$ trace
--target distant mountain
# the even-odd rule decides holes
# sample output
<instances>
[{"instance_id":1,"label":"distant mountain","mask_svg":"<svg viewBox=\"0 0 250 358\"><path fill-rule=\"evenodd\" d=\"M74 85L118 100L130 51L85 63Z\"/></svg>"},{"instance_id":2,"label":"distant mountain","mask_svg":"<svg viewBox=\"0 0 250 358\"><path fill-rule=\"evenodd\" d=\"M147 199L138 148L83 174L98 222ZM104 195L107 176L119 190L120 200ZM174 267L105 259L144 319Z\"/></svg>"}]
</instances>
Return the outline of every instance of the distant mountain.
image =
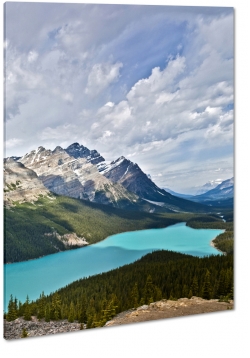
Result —
<instances>
[{"instance_id":1,"label":"distant mountain","mask_svg":"<svg viewBox=\"0 0 250 358\"><path fill-rule=\"evenodd\" d=\"M73 143L64 150L71 156L77 159L80 158L86 158L86 159L88 163L97 164L105 160L96 150L90 150L86 147L83 146L78 143Z\"/></svg>"},{"instance_id":2,"label":"distant mountain","mask_svg":"<svg viewBox=\"0 0 250 358\"><path fill-rule=\"evenodd\" d=\"M220 179L215 179L217 180L213 180L206 183L201 187L197 190L196 191L194 195L200 195L205 193L215 188L220 184L222 183L222 180Z\"/></svg>"},{"instance_id":3,"label":"distant mountain","mask_svg":"<svg viewBox=\"0 0 250 358\"><path fill-rule=\"evenodd\" d=\"M181 198L188 199L188 200L192 198L194 196L192 195L178 193L168 188L161 188L164 190L169 193L173 195Z\"/></svg>"},{"instance_id":4,"label":"distant mountain","mask_svg":"<svg viewBox=\"0 0 250 358\"><path fill-rule=\"evenodd\" d=\"M198 196L195 196L195 198L204 200L213 200L228 199L233 197L234 195L234 178L233 178L223 181L213 189L208 191L205 193Z\"/></svg>"},{"instance_id":5,"label":"distant mountain","mask_svg":"<svg viewBox=\"0 0 250 358\"><path fill-rule=\"evenodd\" d=\"M191 197L190 200L210 206L227 207L233 207L234 199L233 201L234 195L234 178L232 178L224 181L215 187L214 189L210 190L203 194Z\"/></svg>"},{"instance_id":6,"label":"distant mountain","mask_svg":"<svg viewBox=\"0 0 250 358\"><path fill-rule=\"evenodd\" d=\"M194 203L184 199L175 196L158 187L140 168L137 164L130 161L123 156L110 163L102 162L97 165L97 167L101 174L110 180L114 183L118 183L125 187L129 191L134 193L143 199L151 203L162 206L174 211L187 211L198 212L208 210L204 205L194 205Z\"/></svg>"}]
</instances>

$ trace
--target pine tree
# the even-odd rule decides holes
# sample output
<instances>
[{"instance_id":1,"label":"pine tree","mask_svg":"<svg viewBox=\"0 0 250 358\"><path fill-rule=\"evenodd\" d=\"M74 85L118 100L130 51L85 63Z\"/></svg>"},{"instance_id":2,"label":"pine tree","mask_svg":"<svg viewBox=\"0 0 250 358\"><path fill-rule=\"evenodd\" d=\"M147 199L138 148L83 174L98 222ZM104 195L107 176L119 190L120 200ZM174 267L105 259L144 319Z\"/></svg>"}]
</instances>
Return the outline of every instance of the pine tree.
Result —
<instances>
[{"instance_id":1,"label":"pine tree","mask_svg":"<svg viewBox=\"0 0 250 358\"><path fill-rule=\"evenodd\" d=\"M154 286L152 282L152 278L150 274L149 276L148 274L146 282L144 289L144 293L143 295L144 297L145 303L148 304L154 301Z\"/></svg>"},{"instance_id":2,"label":"pine tree","mask_svg":"<svg viewBox=\"0 0 250 358\"><path fill-rule=\"evenodd\" d=\"M52 297L52 301L50 314L50 318L53 320L59 320L61 317L61 302L59 294L56 292Z\"/></svg>"},{"instance_id":3,"label":"pine tree","mask_svg":"<svg viewBox=\"0 0 250 358\"><path fill-rule=\"evenodd\" d=\"M45 308L45 322L50 322L50 306L47 304Z\"/></svg>"},{"instance_id":4,"label":"pine tree","mask_svg":"<svg viewBox=\"0 0 250 358\"><path fill-rule=\"evenodd\" d=\"M211 297L211 289L210 278L210 274L209 270L207 270L204 281L202 296L202 298L209 300Z\"/></svg>"},{"instance_id":5,"label":"pine tree","mask_svg":"<svg viewBox=\"0 0 250 358\"><path fill-rule=\"evenodd\" d=\"M30 321L31 319L31 308L29 303L30 303L28 295L27 295L25 304L24 315L24 319Z\"/></svg>"},{"instance_id":6,"label":"pine tree","mask_svg":"<svg viewBox=\"0 0 250 358\"><path fill-rule=\"evenodd\" d=\"M13 297L11 294L10 299L8 306L8 312L6 316L6 320L8 321L12 321L16 319L18 317L17 314L17 302L16 297L14 301L13 299Z\"/></svg>"},{"instance_id":7,"label":"pine tree","mask_svg":"<svg viewBox=\"0 0 250 358\"><path fill-rule=\"evenodd\" d=\"M78 321L81 323L87 323L87 311L86 296L84 295L81 300L80 305L79 303L80 307L79 317Z\"/></svg>"},{"instance_id":8,"label":"pine tree","mask_svg":"<svg viewBox=\"0 0 250 358\"><path fill-rule=\"evenodd\" d=\"M23 327L21 338L27 338L28 337L28 333L26 329L24 328Z\"/></svg>"},{"instance_id":9,"label":"pine tree","mask_svg":"<svg viewBox=\"0 0 250 358\"><path fill-rule=\"evenodd\" d=\"M42 294L40 296L38 303L38 313L37 317L40 319L44 318L45 316L45 305L46 299L43 291Z\"/></svg>"},{"instance_id":10,"label":"pine tree","mask_svg":"<svg viewBox=\"0 0 250 358\"><path fill-rule=\"evenodd\" d=\"M226 270L222 269L220 274L218 287L217 294L218 297L222 297L226 295L225 284L225 271Z\"/></svg>"},{"instance_id":11,"label":"pine tree","mask_svg":"<svg viewBox=\"0 0 250 358\"><path fill-rule=\"evenodd\" d=\"M190 300L193 295L191 288L189 291L188 297Z\"/></svg>"},{"instance_id":12,"label":"pine tree","mask_svg":"<svg viewBox=\"0 0 250 358\"><path fill-rule=\"evenodd\" d=\"M74 321L74 305L72 301L71 300L70 306L68 318L68 322L69 322L73 323Z\"/></svg>"},{"instance_id":13,"label":"pine tree","mask_svg":"<svg viewBox=\"0 0 250 358\"><path fill-rule=\"evenodd\" d=\"M195 276L194 276L191 288L193 296L198 296L199 289L197 277Z\"/></svg>"},{"instance_id":14,"label":"pine tree","mask_svg":"<svg viewBox=\"0 0 250 358\"><path fill-rule=\"evenodd\" d=\"M130 294L131 306L132 307L137 308L139 304L139 295L138 286L137 282L136 282L133 287Z\"/></svg>"},{"instance_id":15,"label":"pine tree","mask_svg":"<svg viewBox=\"0 0 250 358\"><path fill-rule=\"evenodd\" d=\"M117 307L115 304L113 298L107 305L106 309L103 310L103 316L100 322L100 326L103 326L106 322L110 320L115 316Z\"/></svg>"}]
</instances>

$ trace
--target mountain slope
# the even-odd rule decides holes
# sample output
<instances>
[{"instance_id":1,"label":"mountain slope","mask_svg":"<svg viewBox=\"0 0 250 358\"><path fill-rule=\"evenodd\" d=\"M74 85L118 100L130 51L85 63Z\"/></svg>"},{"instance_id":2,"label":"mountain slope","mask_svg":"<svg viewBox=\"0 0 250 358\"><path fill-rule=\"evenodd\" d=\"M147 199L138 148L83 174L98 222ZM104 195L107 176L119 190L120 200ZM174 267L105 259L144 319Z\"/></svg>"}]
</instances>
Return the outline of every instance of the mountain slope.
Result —
<instances>
[{"instance_id":1,"label":"mountain slope","mask_svg":"<svg viewBox=\"0 0 250 358\"><path fill-rule=\"evenodd\" d=\"M104 239L109 236L117 233L136 230L156 228L162 228L189 219L181 215L165 214L152 214L135 211L124 210L105 205L93 203L86 201L63 196L54 195L50 197L39 198L35 203L29 203L17 204L9 209L5 208L5 214L4 229L5 233L4 248L4 258L5 262L17 262L40 257L41 256L76 247L94 243Z\"/></svg>"},{"instance_id":2,"label":"mountain slope","mask_svg":"<svg viewBox=\"0 0 250 358\"><path fill-rule=\"evenodd\" d=\"M98 169L102 175L109 179L114 183L119 183L123 185L126 189L134 193L139 196L139 197L152 203L157 203L157 206L161 204L165 207L174 211L187 211L196 212L207 211L208 209L206 206L198 204L192 202L172 195L159 187L142 171L138 165L134 163L122 156L117 159L109 164L102 162L97 165Z\"/></svg>"},{"instance_id":3,"label":"mountain slope","mask_svg":"<svg viewBox=\"0 0 250 358\"><path fill-rule=\"evenodd\" d=\"M21 163L16 162L13 158L8 158L4 160L4 201L5 205L12 205L14 201L23 202L32 202L37 200L41 196L46 196L49 194L49 190L44 186L42 182L34 171L27 168Z\"/></svg>"}]
</instances>

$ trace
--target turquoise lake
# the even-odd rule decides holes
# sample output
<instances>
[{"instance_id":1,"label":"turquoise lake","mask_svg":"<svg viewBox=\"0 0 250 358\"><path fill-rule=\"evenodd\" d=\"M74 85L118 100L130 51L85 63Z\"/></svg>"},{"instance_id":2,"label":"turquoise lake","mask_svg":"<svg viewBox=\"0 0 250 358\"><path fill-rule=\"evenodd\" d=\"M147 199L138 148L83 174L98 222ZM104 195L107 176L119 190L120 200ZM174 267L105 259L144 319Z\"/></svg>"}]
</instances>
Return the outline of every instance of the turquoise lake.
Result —
<instances>
[{"instance_id":1,"label":"turquoise lake","mask_svg":"<svg viewBox=\"0 0 250 358\"><path fill-rule=\"evenodd\" d=\"M225 230L205 229L193 229L186 226L184 222L166 228L136 231L123 233L114 235L96 244L77 249L46 256L38 259L23 262L4 265L4 292L5 296L4 309L6 310L8 303L11 294L19 300L25 301L27 293L31 301L37 298L43 290L46 295L78 279L108 271L133 262L148 253L157 250L165 249L179 252L201 257L213 254L219 255L221 253L210 245L210 241Z\"/></svg>"}]
</instances>

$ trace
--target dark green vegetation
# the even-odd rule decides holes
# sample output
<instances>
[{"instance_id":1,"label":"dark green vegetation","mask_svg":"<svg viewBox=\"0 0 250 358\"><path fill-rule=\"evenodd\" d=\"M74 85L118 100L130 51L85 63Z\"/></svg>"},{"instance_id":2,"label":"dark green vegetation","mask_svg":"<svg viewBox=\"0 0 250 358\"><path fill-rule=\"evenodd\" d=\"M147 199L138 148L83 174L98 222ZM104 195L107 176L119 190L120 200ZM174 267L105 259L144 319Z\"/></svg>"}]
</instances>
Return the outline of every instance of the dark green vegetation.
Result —
<instances>
[{"instance_id":1,"label":"dark green vegetation","mask_svg":"<svg viewBox=\"0 0 250 358\"><path fill-rule=\"evenodd\" d=\"M187 221L187 226L197 229L224 229L225 232L217 236L213 241L215 247L225 253L230 254L234 253L234 240L233 211L225 211L224 216L226 222L221 221L221 219L216 215L202 216L198 216Z\"/></svg>"},{"instance_id":2,"label":"dark green vegetation","mask_svg":"<svg viewBox=\"0 0 250 358\"><path fill-rule=\"evenodd\" d=\"M160 213L156 214L125 210L120 209L109 206L62 196L53 195L51 198L40 198L37 202L20 204L16 203L16 206L5 210L4 226L5 230L4 251L4 263L23 261L50 254L67 249L61 241L54 235L44 235L46 234L56 232L61 235L74 232L80 237L84 237L90 244L95 243L113 234L128 231L166 227L173 224L190 219L193 214L182 214Z\"/></svg>"},{"instance_id":3,"label":"dark green vegetation","mask_svg":"<svg viewBox=\"0 0 250 358\"><path fill-rule=\"evenodd\" d=\"M48 296L42 293L37 301L29 303L29 298L23 305L11 296L6 317L9 322L19 316L24 316L28 321L31 315L35 315L39 318L46 321L62 319L66 319L70 322L77 320L82 323L87 323L87 327L90 328L102 326L116 314L125 310L162 299L177 299L183 297L199 296L208 299L213 298L228 299L233 298L233 256L211 256L203 258L162 250L148 254L136 262L108 272L76 281L69 285Z\"/></svg>"},{"instance_id":4,"label":"dark green vegetation","mask_svg":"<svg viewBox=\"0 0 250 358\"><path fill-rule=\"evenodd\" d=\"M223 252L224 252L228 254L232 254L234 251L234 240L233 231L227 231L217 236L216 239L213 240L214 246Z\"/></svg>"}]
</instances>

